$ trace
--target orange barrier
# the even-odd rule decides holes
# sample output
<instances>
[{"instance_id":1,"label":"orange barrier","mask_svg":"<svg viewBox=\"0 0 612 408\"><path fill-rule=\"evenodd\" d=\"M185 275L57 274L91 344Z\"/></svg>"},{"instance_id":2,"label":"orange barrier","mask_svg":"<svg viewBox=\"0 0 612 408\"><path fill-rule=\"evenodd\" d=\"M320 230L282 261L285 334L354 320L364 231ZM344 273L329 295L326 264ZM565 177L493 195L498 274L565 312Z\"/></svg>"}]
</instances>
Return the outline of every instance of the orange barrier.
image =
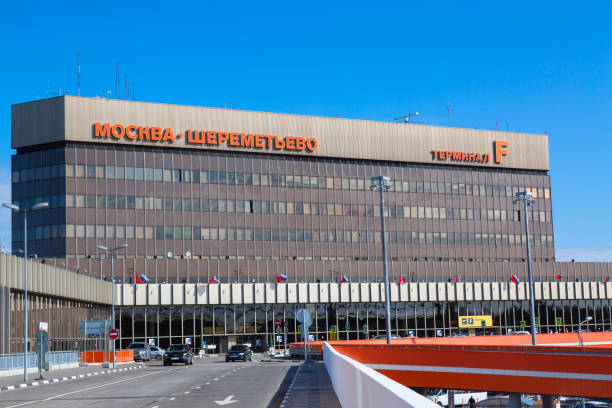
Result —
<instances>
[{"instance_id":1,"label":"orange barrier","mask_svg":"<svg viewBox=\"0 0 612 408\"><path fill-rule=\"evenodd\" d=\"M81 352L81 362L91 363L95 363L112 362L112 351L89 351L87 352ZM133 361L133 350L121 350L116 352L116 362L128 362Z\"/></svg>"},{"instance_id":2,"label":"orange barrier","mask_svg":"<svg viewBox=\"0 0 612 408\"><path fill-rule=\"evenodd\" d=\"M505 335L483 336L449 337L411 338L393 339L391 344L410 345L477 345L481 346L524 345L531 345L531 335L523 334L525 335ZM577 333L560 333L558 334L536 334L537 345L578 346L578 337ZM581 334L584 346L593 347L612 347L612 332L586 332ZM328 343L334 346L348 343L353 344L365 344L370 345L375 344L386 345L386 339L352 340L351 341L341 340L329 341ZM322 341L310 341L310 349L320 351L322 350ZM290 349L303 349L303 342L290 343Z\"/></svg>"},{"instance_id":3,"label":"orange barrier","mask_svg":"<svg viewBox=\"0 0 612 408\"><path fill-rule=\"evenodd\" d=\"M444 345L371 344L347 341L342 344L336 342L332 345L336 351L374 369L405 386L420 387L483 390L537 394L584 396L606 398L612 398L612 352L606 352L600 348L552 346L500 346Z\"/></svg>"}]
</instances>

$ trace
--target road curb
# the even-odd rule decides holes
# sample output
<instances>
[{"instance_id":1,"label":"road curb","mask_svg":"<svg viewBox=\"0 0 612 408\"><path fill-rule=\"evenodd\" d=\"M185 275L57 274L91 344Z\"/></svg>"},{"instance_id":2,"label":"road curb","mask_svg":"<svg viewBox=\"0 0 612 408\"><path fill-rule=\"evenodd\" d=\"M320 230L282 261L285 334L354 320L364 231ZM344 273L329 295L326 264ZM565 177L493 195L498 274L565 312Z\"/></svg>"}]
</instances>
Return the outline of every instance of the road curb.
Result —
<instances>
[{"instance_id":1,"label":"road curb","mask_svg":"<svg viewBox=\"0 0 612 408\"><path fill-rule=\"evenodd\" d=\"M42 385L68 381L83 378L99 375L111 373L119 372L144 368L144 365L137 365L139 366L134 366L114 369L110 369L93 372L65 377L50 379L46 380L44 379L21 384L4 386L0 386L0 392L5 391L17 390L19 389Z\"/></svg>"},{"instance_id":2,"label":"road curb","mask_svg":"<svg viewBox=\"0 0 612 408\"><path fill-rule=\"evenodd\" d=\"M291 394L293 388L295 384L297 378L301 370L302 370L303 364L301 364L298 368L282 400L279 408L286 408L286 405Z\"/></svg>"}]
</instances>

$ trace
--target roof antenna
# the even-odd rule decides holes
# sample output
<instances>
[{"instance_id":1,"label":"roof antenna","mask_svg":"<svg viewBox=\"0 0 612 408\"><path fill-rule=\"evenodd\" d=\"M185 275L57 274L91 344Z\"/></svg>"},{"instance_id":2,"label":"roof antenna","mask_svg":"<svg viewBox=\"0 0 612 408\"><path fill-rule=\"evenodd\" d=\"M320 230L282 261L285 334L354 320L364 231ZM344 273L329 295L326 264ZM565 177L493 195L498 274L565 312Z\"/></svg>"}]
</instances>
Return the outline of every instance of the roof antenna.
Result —
<instances>
[{"instance_id":1,"label":"roof antenna","mask_svg":"<svg viewBox=\"0 0 612 408\"><path fill-rule=\"evenodd\" d=\"M78 49L77 58L77 80L78 96L80 96L80 56L81 56L80 52L80 48Z\"/></svg>"}]
</instances>

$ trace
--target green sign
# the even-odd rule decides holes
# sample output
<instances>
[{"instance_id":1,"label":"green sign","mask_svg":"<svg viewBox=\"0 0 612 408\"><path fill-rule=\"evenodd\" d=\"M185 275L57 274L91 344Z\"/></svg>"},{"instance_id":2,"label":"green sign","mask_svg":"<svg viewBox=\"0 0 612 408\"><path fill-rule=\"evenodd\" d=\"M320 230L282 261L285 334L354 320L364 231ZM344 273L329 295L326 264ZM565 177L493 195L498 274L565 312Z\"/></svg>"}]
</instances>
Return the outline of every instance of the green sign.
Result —
<instances>
[{"instance_id":1,"label":"green sign","mask_svg":"<svg viewBox=\"0 0 612 408\"><path fill-rule=\"evenodd\" d=\"M332 325L331 328L331 332L333 333L337 333L337 327L336 325Z\"/></svg>"},{"instance_id":2,"label":"green sign","mask_svg":"<svg viewBox=\"0 0 612 408\"><path fill-rule=\"evenodd\" d=\"M363 334L368 334L369 330L368 332L368 326L369 325L365 324L363 326L362 332L363 330Z\"/></svg>"},{"instance_id":3,"label":"green sign","mask_svg":"<svg viewBox=\"0 0 612 408\"><path fill-rule=\"evenodd\" d=\"M540 325L540 319L539 317L535 317L535 325L538 326Z\"/></svg>"},{"instance_id":4,"label":"green sign","mask_svg":"<svg viewBox=\"0 0 612 408\"><path fill-rule=\"evenodd\" d=\"M521 320L519 323L519 327L523 329L526 327L526 322L525 320Z\"/></svg>"},{"instance_id":5,"label":"green sign","mask_svg":"<svg viewBox=\"0 0 612 408\"><path fill-rule=\"evenodd\" d=\"M558 326L563 325L563 321L562 317L556 317L555 320L556 325Z\"/></svg>"}]
</instances>

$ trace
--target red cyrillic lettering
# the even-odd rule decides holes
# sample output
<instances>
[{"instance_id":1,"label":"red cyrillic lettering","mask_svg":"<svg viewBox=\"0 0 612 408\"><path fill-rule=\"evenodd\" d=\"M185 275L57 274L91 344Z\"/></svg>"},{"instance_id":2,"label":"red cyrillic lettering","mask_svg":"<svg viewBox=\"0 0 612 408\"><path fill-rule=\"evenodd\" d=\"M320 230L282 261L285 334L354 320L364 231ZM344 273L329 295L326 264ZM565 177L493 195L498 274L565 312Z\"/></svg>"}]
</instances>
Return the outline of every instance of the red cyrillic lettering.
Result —
<instances>
[{"instance_id":1,"label":"red cyrillic lettering","mask_svg":"<svg viewBox=\"0 0 612 408\"><path fill-rule=\"evenodd\" d=\"M99 123L95 123L94 126L94 137L107 138L111 137L110 136L110 125L106 122L103 126Z\"/></svg>"},{"instance_id":2,"label":"red cyrillic lettering","mask_svg":"<svg viewBox=\"0 0 612 408\"><path fill-rule=\"evenodd\" d=\"M111 130L112 136L116 139L121 139L124 135L125 130L123 126L120 124L116 124L112 126Z\"/></svg>"}]
</instances>

